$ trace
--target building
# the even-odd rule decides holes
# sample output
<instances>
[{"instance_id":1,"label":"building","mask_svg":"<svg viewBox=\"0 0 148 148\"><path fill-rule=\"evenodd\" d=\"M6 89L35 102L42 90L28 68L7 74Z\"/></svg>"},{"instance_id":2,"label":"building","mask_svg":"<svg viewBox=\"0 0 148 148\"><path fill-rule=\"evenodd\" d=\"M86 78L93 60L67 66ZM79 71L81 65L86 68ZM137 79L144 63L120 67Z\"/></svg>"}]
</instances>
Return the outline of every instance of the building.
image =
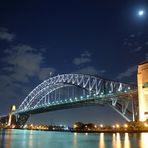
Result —
<instances>
[{"instance_id":1,"label":"building","mask_svg":"<svg viewBox=\"0 0 148 148\"><path fill-rule=\"evenodd\" d=\"M138 95L139 111L139 121L144 121L148 119L148 61L145 62L138 65L138 72L137 76L138 82Z\"/></svg>"}]
</instances>

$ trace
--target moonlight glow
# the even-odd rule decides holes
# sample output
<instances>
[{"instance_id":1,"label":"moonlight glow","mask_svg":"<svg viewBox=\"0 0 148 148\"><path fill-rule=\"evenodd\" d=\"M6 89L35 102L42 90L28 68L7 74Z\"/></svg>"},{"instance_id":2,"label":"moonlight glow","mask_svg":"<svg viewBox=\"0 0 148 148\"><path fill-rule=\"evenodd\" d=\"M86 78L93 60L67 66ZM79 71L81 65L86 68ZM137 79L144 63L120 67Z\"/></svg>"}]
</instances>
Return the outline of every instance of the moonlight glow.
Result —
<instances>
[{"instance_id":1,"label":"moonlight glow","mask_svg":"<svg viewBox=\"0 0 148 148\"><path fill-rule=\"evenodd\" d=\"M142 10L141 9L138 13L139 16L143 16L144 15L144 11Z\"/></svg>"}]
</instances>

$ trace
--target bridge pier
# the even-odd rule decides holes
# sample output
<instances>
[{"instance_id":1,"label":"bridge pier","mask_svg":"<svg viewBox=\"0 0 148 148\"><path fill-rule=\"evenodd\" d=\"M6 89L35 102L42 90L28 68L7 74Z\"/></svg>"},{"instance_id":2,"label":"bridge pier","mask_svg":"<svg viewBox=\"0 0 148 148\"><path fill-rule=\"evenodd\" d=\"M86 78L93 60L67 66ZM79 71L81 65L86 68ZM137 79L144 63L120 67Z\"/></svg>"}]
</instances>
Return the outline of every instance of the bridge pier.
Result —
<instances>
[{"instance_id":1,"label":"bridge pier","mask_svg":"<svg viewBox=\"0 0 148 148\"><path fill-rule=\"evenodd\" d=\"M17 118L16 124L16 128L23 128L25 124L30 116L29 114L20 114L16 115L16 120Z\"/></svg>"},{"instance_id":2,"label":"bridge pier","mask_svg":"<svg viewBox=\"0 0 148 148\"><path fill-rule=\"evenodd\" d=\"M19 114L16 113L16 107L17 106L13 105L10 107L10 111L7 116L1 117L0 119L0 123L2 123L6 125L11 128L12 127L19 128L23 128L23 127L27 121L30 115L25 113Z\"/></svg>"},{"instance_id":3,"label":"bridge pier","mask_svg":"<svg viewBox=\"0 0 148 148\"><path fill-rule=\"evenodd\" d=\"M10 111L8 115L8 121L7 125L10 126L12 125L12 121L15 122L15 116L13 115L14 114L12 113L16 111L16 107L17 106L13 105L10 107Z\"/></svg>"},{"instance_id":4,"label":"bridge pier","mask_svg":"<svg viewBox=\"0 0 148 148\"><path fill-rule=\"evenodd\" d=\"M143 63L142 63L138 65L138 72L137 76L138 82L138 95L139 111L139 121L143 121L148 120L148 61Z\"/></svg>"}]
</instances>

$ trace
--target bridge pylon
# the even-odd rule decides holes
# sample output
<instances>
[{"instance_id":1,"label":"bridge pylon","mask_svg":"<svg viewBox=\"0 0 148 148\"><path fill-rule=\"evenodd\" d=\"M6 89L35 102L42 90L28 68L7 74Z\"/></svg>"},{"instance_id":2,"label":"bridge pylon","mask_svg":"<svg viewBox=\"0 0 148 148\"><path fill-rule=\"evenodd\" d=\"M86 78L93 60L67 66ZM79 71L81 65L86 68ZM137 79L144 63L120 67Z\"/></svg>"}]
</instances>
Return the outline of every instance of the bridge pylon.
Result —
<instances>
[{"instance_id":1,"label":"bridge pylon","mask_svg":"<svg viewBox=\"0 0 148 148\"><path fill-rule=\"evenodd\" d=\"M13 112L16 112L16 106L14 105L13 104L10 108L10 110L8 116L8 121L7 125L10 126L11 126L13 122L16 122L15 115L14 117Z\"/></svg>"},{"instance_id":2,"label":"bridge pylon","mask_svg":"<svg viewBox=\"0 0 148 148\"><path fill-rule=\"evenodd\" d=\"M137 76L138 82L138 95L139 111L139 121L143 121L148 120L148 61L145 62L138 65L138 72Z\"/></svg>"}]
</instances>

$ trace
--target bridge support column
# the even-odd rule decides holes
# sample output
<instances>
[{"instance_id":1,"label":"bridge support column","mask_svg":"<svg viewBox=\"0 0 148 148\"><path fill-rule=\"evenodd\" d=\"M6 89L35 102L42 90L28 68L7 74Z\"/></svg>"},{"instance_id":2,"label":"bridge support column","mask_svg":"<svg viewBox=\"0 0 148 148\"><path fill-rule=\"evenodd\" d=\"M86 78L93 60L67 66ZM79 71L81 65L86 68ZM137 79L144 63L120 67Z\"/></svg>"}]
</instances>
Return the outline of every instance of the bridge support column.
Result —
<instances>
[{"instance_id":1,"label":"bridge support column","mask_svg":"<svg viewBox=\"0 0 148 148\"><path fill-rule=\"evenodd\" d=\"M148 120L148 61L143 63L142 63L138 65L138 72L137 76L138 80L138 95L139 111L139 121L143 121Z\"/></svg>"},{"instance_id":2,"label":"bridge support column","mask_svg":"<svg viewBox=\"0 0 148 148\"><path fill-rule=\"evenodd\" d=\"M20 114L16 115L17 120L16 123L16 128L23 128L28 119L30 115L28 114L21 114L19 115Z\"/></svg>"},{"instance_id":3,"label":"bridge support column","mask_svg":"<svg viewBox=\"0 0 148 148\"><path fill-rule=\"evenodd\" d=\"M7 125L10 126L12 125L12 119L14 119L13 116L14 118L13 113L14 112L16 111L16 106L14 105L12 105L10 109L10 111L8 115L8 121Z\"/></svg>"}]
</instances>

